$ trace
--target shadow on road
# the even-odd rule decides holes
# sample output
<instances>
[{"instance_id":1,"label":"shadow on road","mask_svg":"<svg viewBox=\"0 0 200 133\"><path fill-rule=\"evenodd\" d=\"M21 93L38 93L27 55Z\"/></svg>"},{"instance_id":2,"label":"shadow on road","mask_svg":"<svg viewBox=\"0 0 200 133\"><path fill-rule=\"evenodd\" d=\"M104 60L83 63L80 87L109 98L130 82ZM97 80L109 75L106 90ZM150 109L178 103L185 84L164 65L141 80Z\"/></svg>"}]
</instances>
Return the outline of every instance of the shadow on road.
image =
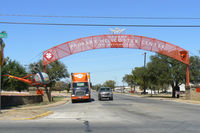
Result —
<instances>
[{"instance_id":1,"label":"shadow on road","mask_svg":"<svg viewBox=\"0 0 200 133\"><path fill-rule=\"evenodd\" d=\"M86 100L78 101L74 101L73 105L75 103L87 103L94 102L96 100L92 98L88 101Z\"/></svg>"}]
</instances>

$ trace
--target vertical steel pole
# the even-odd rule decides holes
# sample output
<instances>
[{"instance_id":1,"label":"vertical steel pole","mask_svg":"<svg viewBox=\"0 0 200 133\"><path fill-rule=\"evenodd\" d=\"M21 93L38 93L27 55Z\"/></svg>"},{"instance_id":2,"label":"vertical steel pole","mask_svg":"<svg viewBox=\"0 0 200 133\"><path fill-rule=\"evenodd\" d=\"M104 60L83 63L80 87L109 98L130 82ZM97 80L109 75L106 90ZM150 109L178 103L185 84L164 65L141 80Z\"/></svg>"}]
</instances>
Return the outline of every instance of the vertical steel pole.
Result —
<instances>
[{"instance_id":1,"label":"vertical steel pole","mask_svg":"<svg viewBox=\"0 0 200 133\"><path fill-rule=\"evenodd\" d=\"M146 51L144 54L144 67L146 67Z\"/></svg>"},{"instance_id":2,"label":"vertical steel pole","mask_svg":"<svg viewBox=\"0 0 200 133\"><path fill-rule=\"evenodd\" d=\"M1 61L0 63L0 114L1 112L1 100L2 102L1 97L1 78L2 80L1 75ZM1 53L0 52L1 55L1 59L2 57L2 51L1 46L2 48L2 42L0 45L0 49ZM1 39L1 41L2 41L2 40Z\"/></svg>"},{"instance_id":3,"label":"vertical steel pole","mask_svg":"<svg viewBox=\"0 0 200 133\"><path fill-rule=\"evenodd\" d=\"M146 52L144 52L144 70L146 66ZM143 80L144 84L144 94L146 94L146 82L143 77L144 82Z\"/></svg>"},{"instance_id":4,"label":"vertical steel pole","mask_svg":"<svg viewBox=\"0 0 200 133\"><path fill-rule=\"evenodd\" d=\"M186 85L189 86L189 81L190 83L189 78L189 64L187 64L187 68L186 77Z\"/></svg>"},{"instance_id":5,"label":"vertical steel pole","mask_svg":"<svg viewBox=\"0 0 200 133\"><path fill-rule=\"evenodd\" d=\"M4 59L3 54L3 48L2 50L3 41L1 37L0 39L0 49L1 53L0 51L1 57L0 55L1 60L0 65L0 113L2 113L1 110L1 101L2 103L1 94L1 89L2 91L1 84L2 77L1 74L1 67L3 64L3 57ZM2 38L6 38L7 36L6 32L4 31L1 32L6 34L2 36L4 37Z\"/></svg>"}]
</instances>

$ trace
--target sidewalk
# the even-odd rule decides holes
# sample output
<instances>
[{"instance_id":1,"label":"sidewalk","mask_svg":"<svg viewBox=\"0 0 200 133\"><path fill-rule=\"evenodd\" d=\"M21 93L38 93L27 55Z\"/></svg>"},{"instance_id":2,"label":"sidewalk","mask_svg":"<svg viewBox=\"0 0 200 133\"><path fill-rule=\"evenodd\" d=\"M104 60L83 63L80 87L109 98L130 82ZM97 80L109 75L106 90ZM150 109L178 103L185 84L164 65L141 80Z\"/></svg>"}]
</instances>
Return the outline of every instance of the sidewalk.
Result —
<instances>
[{"instance_id":1,"label":"sidewalk","mask_svg":"<svg viewBox=\"0 0 200 133\"><path fill-rule=\"evenodd\" d=\"M68 97L60 101L46 105L31 106L31 105L26 106L16 107L12 109L2 110L0 116L0 120L32 120L42 117L44 117L53 113L52 111L48 111L48 109L46 108L51 107L57 106L63 104L64 104L70 101L70 98Z\"/></svg>"}]
</instances>

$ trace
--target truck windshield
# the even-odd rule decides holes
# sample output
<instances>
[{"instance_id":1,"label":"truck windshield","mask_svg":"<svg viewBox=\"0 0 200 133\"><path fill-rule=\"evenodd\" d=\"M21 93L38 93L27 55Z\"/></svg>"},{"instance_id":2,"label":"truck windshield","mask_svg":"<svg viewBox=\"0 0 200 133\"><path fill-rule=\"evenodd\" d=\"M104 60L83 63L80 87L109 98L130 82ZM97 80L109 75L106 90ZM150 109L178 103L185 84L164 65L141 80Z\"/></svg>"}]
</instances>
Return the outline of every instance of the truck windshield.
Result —
<instances>
[{"instance_id":1,"label":"truck windshield","mask_svg":"<svg viewBox=\"0 0 200 133\"><path fill-rule=\"evenodd\" d=\"M85 93L89 93L89 89L87 88L74 88L72 92L74 94L78 91L84 91Z\"/></svg>"},{"instance_id":2,"label":"truck windshield","mask_svg":"<svg viewBox=\"0 0 200 133\"><path fill-rule=\"evenodd\" d=\"M88 83L86 82L76 82L78 83L73 83L73 88L80 87L88 87Z\"/></svg>"}]
</instances>

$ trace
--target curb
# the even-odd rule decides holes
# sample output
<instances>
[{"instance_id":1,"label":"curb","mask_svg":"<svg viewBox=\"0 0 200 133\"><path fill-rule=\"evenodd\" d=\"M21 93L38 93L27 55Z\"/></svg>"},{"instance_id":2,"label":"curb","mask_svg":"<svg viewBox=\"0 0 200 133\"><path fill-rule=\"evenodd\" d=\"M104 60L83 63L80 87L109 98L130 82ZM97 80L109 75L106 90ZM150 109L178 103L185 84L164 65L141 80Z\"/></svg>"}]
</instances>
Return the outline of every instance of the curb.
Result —
<instances>
[{"instance_id":1,"label":"curb","mask_svg":"<svg viewBox=\"0 0 200 133\"><path fill-rule=\"evenodd\" d=\"M47 112L40 114L30 118L16 118L11 120L33 120L43 117L47 116L51 114L53 114L53 112L51 111L47 111Z\"/></svg>"},{"instance_id":2,"label":"curb","mask_svg":"<svg viewBox=\"0 0 200 133\"><path fill-rule=\"evenodd\" d=\"M158 100L167 101L180 103L189 104L196 105L200 105L200 102L196 101L188 100L189 101L186 100L172 99L158 98L154 98L150 97L140 96L128 94L122 94L124 95L136 97L140 98L144 98L149 99Z\"/></svg>"},{"instance_id":3,"label":"curb","mask_svg":"<svg viewBox=\"0 0 200 133\"><path fill-rule=\"evenodd\" d=\"M66 99L63 100L58 102L52 103L45 105L40 105L25 107L19 108L15 108L7 111L13 111L17 109L19 110L28 109L37 109L46 108L53 107L68 103L70 100L66 98Z\"/></svg>"},{"instance_id":4,"label":"curb","mask_svg":"<svg viewBox=\"0 0 200 133\"><path fill-rule=\"evenodd\" d=\"M38 119L42 117L49 116L47 115L53 114L53 112L48 110L47 108L49 108L61 105L70 103L70 99L68 97L66 98L65 98L62 100L51 104L45 105L32 106L24 107L17 107L12 109L2 110L3 113L15 112L17 110L37 110L44 109L46 110L45 113L40 112L42 113L41 114L39 113L38 112L39 115L36 114L32 116L31 115L30 118L19 118L21 117L16 118L14 115L14 117L6 118L0 118L2 120L33 120ZM28 116L26 116L28 117L30 116Z\"/></svg>"},{"instance_id":5,"label":"curb","mask_svg":"<svg viewBox=\"0 0 200 133\"><path fill-rule=\"evenodd\" d=\"M30 118L15 118L11 120L34 120L39 118L49 116L47 115L53 114L53 111L47 111L47 112L40 114ZM50 106L53 107L60 105L65 104L71 103L70 102L70 100L66 100L62 101L62 103L59 103L61 104ZM45 108L45 107L44 106L44 108Z\"/></svg>"}]
</instances>

